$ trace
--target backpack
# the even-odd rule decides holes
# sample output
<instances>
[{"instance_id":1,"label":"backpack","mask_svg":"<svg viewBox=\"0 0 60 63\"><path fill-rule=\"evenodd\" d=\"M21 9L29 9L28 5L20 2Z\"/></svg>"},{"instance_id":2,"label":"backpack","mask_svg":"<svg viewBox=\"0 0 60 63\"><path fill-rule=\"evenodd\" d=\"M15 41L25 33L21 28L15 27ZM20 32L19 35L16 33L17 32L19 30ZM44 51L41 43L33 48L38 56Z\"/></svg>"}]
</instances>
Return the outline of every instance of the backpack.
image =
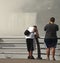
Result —
<instances>
[{"instance_id":1,"label":"backpack","mask_svg":"<svg viewBox=\"0 0 60 63\"><path fill-rule=\"evenodd\" d=\"M25 30L24 33L24 35L29 36L30 34L31 33L27 30Z\"/></svg>"}]
</instances>

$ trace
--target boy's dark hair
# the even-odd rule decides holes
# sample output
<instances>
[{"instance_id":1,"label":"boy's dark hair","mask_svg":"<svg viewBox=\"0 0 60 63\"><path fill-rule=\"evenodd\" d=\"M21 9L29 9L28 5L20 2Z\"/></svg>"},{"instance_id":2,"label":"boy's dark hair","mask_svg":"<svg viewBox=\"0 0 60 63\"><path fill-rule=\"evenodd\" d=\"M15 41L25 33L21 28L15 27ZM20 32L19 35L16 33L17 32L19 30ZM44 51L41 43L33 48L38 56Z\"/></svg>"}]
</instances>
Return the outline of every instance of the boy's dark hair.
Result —
<instances>
[{"instance_id":1,"label":"boy's dark hair","mask_svg":"<svg viewBox=\"0 0 60 63\"><path fill-rule=\"evenodd\" d=\"M33 27L37 28L37 26L35 24Z\"/></svg>"},{"instance_id":2,"label":"boy's dark hair","mask_svg":"<svg viewBox=\"0 0 60 63\"><path fill-rule=\"evenodd\" d=\"M55 22L55 18L53 17L51 17L50 20L51 22Z\"/></svg>"}]
</instances>

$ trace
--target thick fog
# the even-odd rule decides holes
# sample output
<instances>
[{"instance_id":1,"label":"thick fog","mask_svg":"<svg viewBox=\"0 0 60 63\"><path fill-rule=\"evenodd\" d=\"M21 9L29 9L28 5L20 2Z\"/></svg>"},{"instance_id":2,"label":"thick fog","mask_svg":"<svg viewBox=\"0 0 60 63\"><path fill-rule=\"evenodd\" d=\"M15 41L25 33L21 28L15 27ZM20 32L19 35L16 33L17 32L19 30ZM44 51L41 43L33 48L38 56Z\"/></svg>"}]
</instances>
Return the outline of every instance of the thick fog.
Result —
<instances>
[{"instance_id":1,"label":"thick fog","mask_svg":"<svg viewBox=\"0 0 60 63\"><path fill-rule=\"evenodd\" d=\"M49 22L49 20L52 16L55 17L56 21L55 23L59 25L60 25L60 7L59 9L60 4L60 0L34 0L32 1L30 0L29 3L28 3L23 7L23 11L26 12L37 12L37 16L36 23L38 27L40 34L40 36L44 36L44 34L45 34L43 30L44 30L44 26ZM58 32L58 37L60 37L60 32Z\"/></svg>"},{"instance_id":2,"label":"thick fog","mask_svg":"<svg viewBox=\"0 0 60 63\"><path fill-rule=\"evenodd\" d=\"M38 27L40 36L44 36L45 32L44 31L44 27L49 21L50 17L53 17L51 16L55 17L56 21L55 23L57 23L60 27L60 6L59 8L60 4L60 0L0 0L0 36L22 36L25 28L31 25L31 26L36 24ZM58 32L58 36L60 37L60 32Z\"/></svg>"}]
</instances>

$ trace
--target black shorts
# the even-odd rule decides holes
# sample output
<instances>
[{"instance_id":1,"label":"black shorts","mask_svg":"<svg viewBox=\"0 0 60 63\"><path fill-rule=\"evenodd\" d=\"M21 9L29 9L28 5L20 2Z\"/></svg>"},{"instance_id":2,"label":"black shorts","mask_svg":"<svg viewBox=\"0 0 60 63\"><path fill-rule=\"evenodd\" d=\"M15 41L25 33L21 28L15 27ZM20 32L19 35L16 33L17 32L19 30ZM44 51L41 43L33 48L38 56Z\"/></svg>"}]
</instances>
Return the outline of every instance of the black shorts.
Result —
<instances>
[{"instance_id":1,"label":"black shorts","mask_svg":"<svg viewBox=\"0 0 60 63\"><path fill-rule=\"evenodd\" d=\"M47 39L45 38L44 40L47 47L47 48L51 48L52 47L56 48L57 42L57 38L53 39L49 39L51 38Z\"/></svg>"},{"instance_id":2,"label":"black shorts","mask_svg":"<svg viewBox=\"0 0 60 63\"><path fill-rule=\"evenodd\" d=\"M27 49L29 51L33 51L34 50L33 43L33 39L28 39L30 38L26 39Z\"/></svg>"}]
</instances>

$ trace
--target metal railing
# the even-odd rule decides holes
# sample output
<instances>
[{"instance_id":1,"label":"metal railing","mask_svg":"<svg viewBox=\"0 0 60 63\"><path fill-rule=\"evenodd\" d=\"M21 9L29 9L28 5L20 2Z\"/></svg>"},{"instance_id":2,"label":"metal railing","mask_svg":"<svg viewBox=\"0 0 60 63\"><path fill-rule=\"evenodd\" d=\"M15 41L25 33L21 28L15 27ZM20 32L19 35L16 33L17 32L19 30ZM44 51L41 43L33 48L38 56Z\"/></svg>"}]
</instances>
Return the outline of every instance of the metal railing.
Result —
<instances>
[{"instance_id":1,"label":"metal railing","mask_svg":"<svg viewBox=\"0 0 60 63\"><path fill-rule=\"evenodd\" d=\"M10 45L8 44L12 45L16 44L14 45L20 45L18 44L22 45L20 44L26 44L25 39L26 38L18 38L12 37L14 38L0 38L0 46L2 44L6 45ZM11 50L18 49L21 50L19 49L24 50L28 48L23 46L22 47L18 46L20 47L12 47L14 46L10 47L12 46L5 47L1 46L3 47L0 47L0 50L1 50L5 49L3 50L8 49L6 50L10 49ZM0 54L17 54L24 55L28 53L26 52L2 52L0 51ZM25 40L22 42L7 42L5 41L4 43L4 39L5 40L8 39L8 41L12 39L16 40L16 39L20 41L21 40ZM45 45L44 44L44 41L43 43L44 38L40 38L39 41L40 41L40 45ZM42 47L40 46L41 50L45 50L46 48L47 47ZM45 52L41 52L41 55L46 55L46 53ZM56 48L57 51L60 51L60 48ZM60 54L57 54L55 55L60 57ZM36 51L35 53L34 51L34 55L37 55ZM60 45L60 41L58 43L59 47ZM60 38L57 38L59 41L60 39Z\"/></svg>"}]
</instances>

